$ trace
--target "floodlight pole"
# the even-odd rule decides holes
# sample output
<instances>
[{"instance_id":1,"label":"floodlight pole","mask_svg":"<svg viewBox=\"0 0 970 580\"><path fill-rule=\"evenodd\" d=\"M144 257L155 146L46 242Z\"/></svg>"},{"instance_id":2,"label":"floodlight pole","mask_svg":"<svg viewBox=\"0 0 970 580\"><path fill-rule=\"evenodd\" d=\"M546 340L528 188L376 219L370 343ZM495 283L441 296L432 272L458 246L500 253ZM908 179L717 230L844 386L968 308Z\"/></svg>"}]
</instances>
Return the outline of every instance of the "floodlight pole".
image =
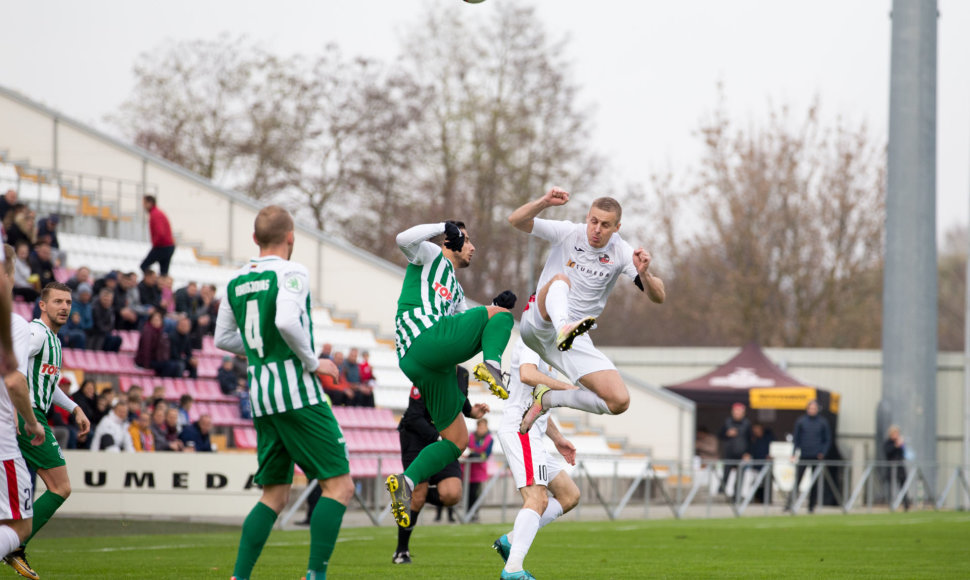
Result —
<instances>
[{"instance_id":1,"label":"floodlight pole","mask_svg":"<svg viewBox=\"0 0 970 580\"><path fill-rule=\"evenodd\" d=\"M890 80L888 164L886 202L886 245L883 287L882 378L884 408L888 411L888 420L900 426L905 437L907 450L925 470L930 486L935 495L937 448L937 287L938 272L936 240L937 11L937 0L894 0L892 6L891 74Z\"/></svg>"}]
</instances>

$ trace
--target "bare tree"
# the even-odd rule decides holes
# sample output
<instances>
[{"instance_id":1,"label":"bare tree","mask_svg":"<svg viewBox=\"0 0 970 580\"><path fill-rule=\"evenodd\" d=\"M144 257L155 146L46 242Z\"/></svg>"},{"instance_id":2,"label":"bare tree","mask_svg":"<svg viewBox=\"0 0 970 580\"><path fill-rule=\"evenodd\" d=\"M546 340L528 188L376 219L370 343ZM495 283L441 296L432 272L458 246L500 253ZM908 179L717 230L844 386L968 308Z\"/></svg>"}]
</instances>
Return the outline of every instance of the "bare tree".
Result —
<instances>
[{"instance_id":1,"label":"bare tree","mask_svg":"<svg viewBox=\"0 0 970 580\"><path fill-rule=\"evenodd\" d=\"M427 214L440 219L459 217L466 221L478 249L476 264L467 274L465 286L471 296L484 301L498 290L511 287L521 294L531 292L525 283L528 278L526 257L527 237L511 231L504 218L518 205L541 194L551 183L565 184L574 191L585 191L595 180L598 159L587 149L589 126L588 115L577 106L577 86L569 79L569 63L564 59L565 41L550 42L532 8L505 4L496 12L493 20L466 24L452 11L428 10L421 26L415 27L405 43L403 59L412 76L430 91L432 100L422 126L427 155L420 187L426 198Z\"/></svg>"},{"instance_id":2,"label":"bare tree","mask_svg":"<svg viewBox=\"0 0 970 580\"><path fill-rule=\"evenodd\" d=\"M665 308L650 312L658 330L643 340L619 332L606 340L638 344L739 344L753 340L769 345L875 348L880 340L881 279L885 173L884 146L874 143L864 126L847 127L840 121L829 127L821 122L817 105L796 121L786 107L770 113L764 125L740 130L729 121L723 106L700 128L705 153L698 169L689 177L676 181L671 175L654 180L658 202L671 210L660 222L664 238L659 256L669 256L667 274L668 299ZM694 207L699 221L696 227L677 227L686 210ZM608 315L620 317L628 314L613 310Z\"/></svg>"},{"instance_id":3,"label":"bare tree","mask_svg":"<svg viewBox=\"0 0 970 580\"><path fill-rule=\"evenodd\" d=\"M965 333L967 266L968 232L967 226L960 226L946 232L939 254L939 291L938 348L942 351L960 351L964 350Z\"/></svg>"}]
</instances>

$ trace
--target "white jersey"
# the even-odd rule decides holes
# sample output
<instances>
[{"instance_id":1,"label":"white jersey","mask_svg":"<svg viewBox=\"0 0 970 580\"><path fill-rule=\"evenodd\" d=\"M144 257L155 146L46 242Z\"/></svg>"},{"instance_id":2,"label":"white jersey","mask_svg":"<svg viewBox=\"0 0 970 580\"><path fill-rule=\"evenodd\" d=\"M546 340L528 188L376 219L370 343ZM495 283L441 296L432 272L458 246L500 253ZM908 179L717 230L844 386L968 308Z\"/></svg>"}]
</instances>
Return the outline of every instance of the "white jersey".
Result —
<instances>
[{"instance_id":1,"label":"white jersey","mask_svg":"<svg viewBox=\"0 0 970 580\"><path fill-rule=\"evenodd\" d=\"M633 280L638 275L632 259L634 249L615 232L604 248L594 248L588 242L585 224L535 218L532 234L551 243L552 247L538 282L538 288L542 288L557 274L567 274L571 283L569 297L569 320L576 320L587 316L598 317L604 309L608 297L621 273Z\"/></svg>"},{"instance_id":2,"label":"white jersey","mask_svg":"<svg viewBox=\"0 0 970 580\"><path fill-rule=\"evenodd\" d=\"M5 384L0 390L0 460L5 460L20 457L21 455L17 439L17 413L12 403ZM18 362L18 371L27 377L28 353L31 335L28 322L17 314L11 314L11 332L14 348L14 352Z\"/></svg>"},{"instance_id":3,"label":"white jersey","mask_svg":"<svg viewBox=\"0 0 970 580\"><path fill-rule=\"evenodd\" d=\"M526 346L520 337L516 343L512 354L509 387L509 397L504 406L499 432L518 432L522 417L526 411L533 403L533 387L522 382L520 376L520 367L524 364L534 364L540 372L552 378L557 378L557 371L550 365L542 360L540 356ZM545 434L548 418L548 412L538 418L530 430L530 435L541 437Z\"/></svg>"}]
</instances>

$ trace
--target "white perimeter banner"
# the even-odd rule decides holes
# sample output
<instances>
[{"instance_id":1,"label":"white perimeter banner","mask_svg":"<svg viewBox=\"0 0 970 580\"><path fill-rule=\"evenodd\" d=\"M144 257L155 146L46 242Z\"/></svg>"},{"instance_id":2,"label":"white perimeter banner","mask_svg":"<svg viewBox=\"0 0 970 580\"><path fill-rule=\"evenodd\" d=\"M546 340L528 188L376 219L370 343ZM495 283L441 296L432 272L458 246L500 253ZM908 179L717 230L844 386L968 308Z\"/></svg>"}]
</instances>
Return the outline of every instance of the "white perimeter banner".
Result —
<instances>
[{"instance_id":1,"label":"white perimeter banner","mask_svg":"<svg viewBox=\"0 0 970 580\"><path fill-rule=\"evenodd\" d=\"M73 493L57 512L75 514L166 516L184 517L203 516L245 516L259 498L262 490L252 482L257 466L256 454L155 452L151 453L113 453L82 451L64 451ZM37 497L45 489L42 480L37 477Z\"/></svg>"}]
</instances>

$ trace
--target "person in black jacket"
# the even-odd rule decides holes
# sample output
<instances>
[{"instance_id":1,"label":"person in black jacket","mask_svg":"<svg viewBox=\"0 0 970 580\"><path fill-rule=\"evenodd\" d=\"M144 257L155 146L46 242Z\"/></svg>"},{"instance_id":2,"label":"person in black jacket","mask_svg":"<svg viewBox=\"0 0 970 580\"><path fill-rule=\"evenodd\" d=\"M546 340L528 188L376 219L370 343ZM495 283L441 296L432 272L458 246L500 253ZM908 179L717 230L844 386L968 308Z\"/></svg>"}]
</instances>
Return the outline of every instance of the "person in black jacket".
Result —
<instances>
[{"instance_id":1,"label":"person in black jacket","mask_svg":"<svg viewBox=\"0 0 970 580\"><path fill-rule=\"evenodd\" d=\"M794 499L798 494L798 488L805 470L813 467L826 456L832 443L831 429L826 419L819 414L819 403L814 400L808 403L805 414L796 421L793 441L794 445L792 461L795 462L798 454L794 487L789 496L785 511L791 511ZM814 512L817 499L817 486L824 476L820 476L809 492L809 513Z\"/></svg>"},{"instance_id":2,"label":"person in black jacket","mask_svg":"<svg viewBox=\"0 0 970 580\"><path fill-rule=\"evenodd\" d=\"M901 434L900 428L896 425L889 426L887 440L883 444L883 449L886 461L891 462L887 471L886 476L891 494L894 495L900 491L907 477L907 473L904 462L905 458L905 451L904 440ZM904 495L903 501L904 509L909 510L910 504L908 496ZM891 495L890 500L895 499ZM895 482L892 481L895 476Z\"/></svg>"},{"instance_id":3,"label":"person in black jacket","mask_svg":"<svg viewBox=\"0 0 970 580\"><path fill-rule=\"evenodd\" d=\"M730 472L739 466L737 462L750 460L751 422L745 415L746 407L743 403L737 402L732 405L731 416L726 419L724 424L718 433L718 437L721 442L722 455L725 461L720 489L721 494L725 492L725 488ZM743 470L738 470L735 482L735 498L740 498Z\"/></svg>"},{"instance_id":4,"label":"person in black jacket","mask_svg":"<svg viewBox=\"0 0 970 580\"><path fill-rule=\"evenodd\" d=\"M391 563L400 564L410 563L409 540L417 521L418 516L425 503L448 507L456 505L461 500L461 470L459 462L455 460L426 481L415 486L411 498L411 515L410 526L403 528L398 526L398 544ZM437 428L432 422L431 416L417 388L412 386L408 407L401 419L398 427L401 445L402 463L405 469L413 462L422 449L441 438ZM471 405L467 398L469 375L468 371L459 365L456 369L459 387L466 397L462 412L467 417L478 419L484 416L489 410L488 405L483 403Z\"/></svg>"}]
</instances>

